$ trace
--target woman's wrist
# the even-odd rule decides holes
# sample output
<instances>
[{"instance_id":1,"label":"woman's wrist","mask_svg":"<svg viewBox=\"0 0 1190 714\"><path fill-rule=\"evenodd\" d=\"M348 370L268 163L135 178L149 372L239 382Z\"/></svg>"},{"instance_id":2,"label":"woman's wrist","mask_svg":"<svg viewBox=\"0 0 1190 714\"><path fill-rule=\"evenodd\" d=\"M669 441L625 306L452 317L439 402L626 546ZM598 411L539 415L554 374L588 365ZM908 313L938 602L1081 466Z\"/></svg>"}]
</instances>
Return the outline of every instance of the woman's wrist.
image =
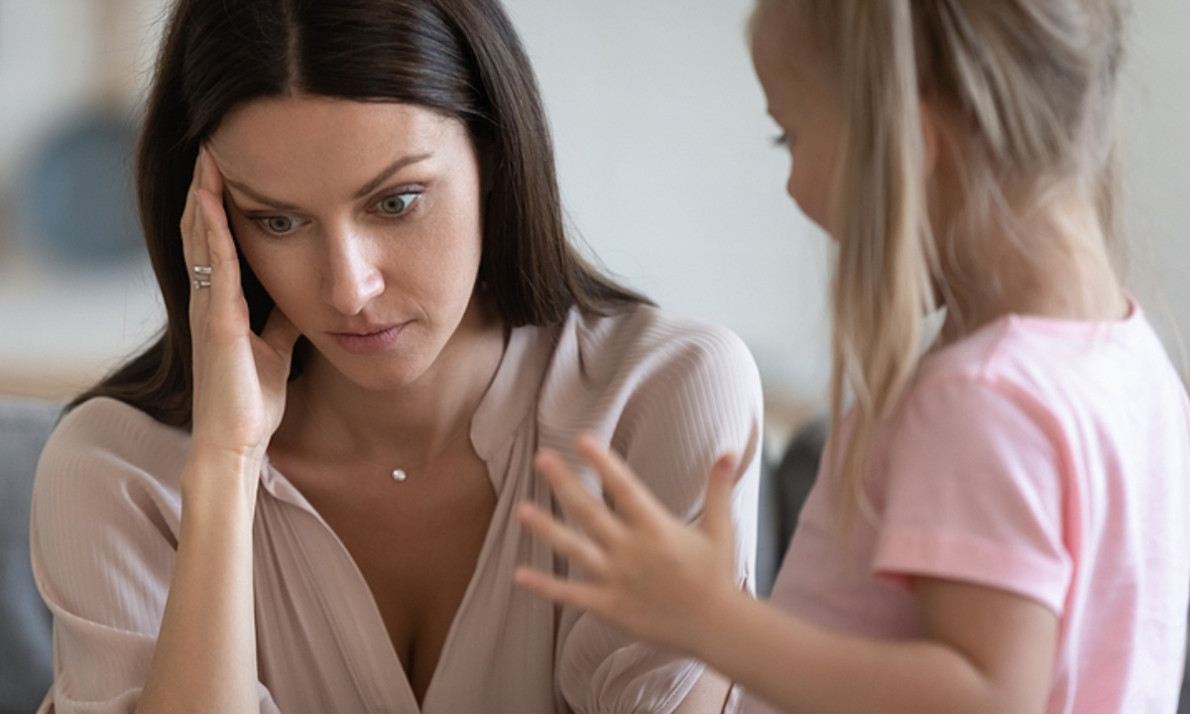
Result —
<instances>
[{"instance_id":1,"label":"woman's wrist","mask_svg":"<svg viewBox=\"0 0 1190 714\"><path fill-rule=\"evenodd\" d=\"M214 447L206 447L196 444L192 448L182 476L181 489L184 504L194 502L197 498L205 501L212 498L224 503L239 496L248 498L246 505L254 507L256 491L263 465L263 452L259 455Z\"/></svg>"}]
</instances>

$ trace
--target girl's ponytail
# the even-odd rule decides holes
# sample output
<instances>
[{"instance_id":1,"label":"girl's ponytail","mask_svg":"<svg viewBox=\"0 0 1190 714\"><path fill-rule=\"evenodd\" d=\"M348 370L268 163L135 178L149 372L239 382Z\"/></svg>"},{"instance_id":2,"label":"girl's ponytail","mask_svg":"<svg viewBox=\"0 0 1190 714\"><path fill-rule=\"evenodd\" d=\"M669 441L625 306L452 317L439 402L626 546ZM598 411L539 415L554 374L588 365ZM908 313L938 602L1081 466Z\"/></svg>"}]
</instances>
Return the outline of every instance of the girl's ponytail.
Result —
<instances>
[{"instance_id":1,"label":"girl's ponytail","mask_svg":"<svg viewBox=\"0 0 1190 714\"><path fill-rule=\"evenodd\" d=\"M828 456L842 472L844 485L840 507L846 524L855 513L875 425L893 409L915 370L922 345L925 318L934 308L930 276L934 257L925 196L925 157L912 0L839 0L828 11L838 13L840 35L834 40L847 50L839 53L838 76L846 125L832 217L838 230L839 256L834 281L832 412L836 434L848 389L855 400L855 414L845 452L838 438Z\"/></svg>"}]
</instances>

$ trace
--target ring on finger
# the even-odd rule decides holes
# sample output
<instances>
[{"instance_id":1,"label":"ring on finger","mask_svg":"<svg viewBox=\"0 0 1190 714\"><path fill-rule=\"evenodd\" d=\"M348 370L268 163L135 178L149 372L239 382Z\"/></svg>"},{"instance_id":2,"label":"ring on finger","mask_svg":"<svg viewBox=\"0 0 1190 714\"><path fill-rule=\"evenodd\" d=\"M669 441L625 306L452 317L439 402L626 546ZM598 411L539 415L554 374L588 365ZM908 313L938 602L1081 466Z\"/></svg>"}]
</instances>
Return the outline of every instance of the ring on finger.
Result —
<instances>
[{"instance_id":1,"label":"ring on finger","mask_svg":"<svg viewBox=\"0 0 1190 714\"><path fill-rule=\"evenodd\" d=\"M192 282L194 289L207 288L211 286L211 282L209 278L212 274L212 268L207 265L197 265L193 267L193 272L198 276Z\"/></svg>"}]
</instances>

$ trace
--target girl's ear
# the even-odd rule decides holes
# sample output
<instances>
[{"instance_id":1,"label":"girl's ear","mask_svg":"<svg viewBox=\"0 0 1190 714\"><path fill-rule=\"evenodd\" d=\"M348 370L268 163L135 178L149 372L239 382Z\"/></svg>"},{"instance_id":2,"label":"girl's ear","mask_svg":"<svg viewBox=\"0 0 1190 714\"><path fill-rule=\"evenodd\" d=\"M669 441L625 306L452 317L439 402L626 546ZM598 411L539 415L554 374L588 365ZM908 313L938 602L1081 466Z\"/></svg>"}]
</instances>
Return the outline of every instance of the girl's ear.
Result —
<instances>
[{"instance_id":1,"label":"girl's ear","mask_svg":"<svg viewBox=\"0 0 1190 714\"><path fill-rule=\"evenodd\" d=\"M924 157L923 176L927 183L935 178L935 173L938 161L939 142L938 131L938 118L934 110L924 99L919 99L919 108L922 131L922 142Z\"/></svg>"}]
</instances>

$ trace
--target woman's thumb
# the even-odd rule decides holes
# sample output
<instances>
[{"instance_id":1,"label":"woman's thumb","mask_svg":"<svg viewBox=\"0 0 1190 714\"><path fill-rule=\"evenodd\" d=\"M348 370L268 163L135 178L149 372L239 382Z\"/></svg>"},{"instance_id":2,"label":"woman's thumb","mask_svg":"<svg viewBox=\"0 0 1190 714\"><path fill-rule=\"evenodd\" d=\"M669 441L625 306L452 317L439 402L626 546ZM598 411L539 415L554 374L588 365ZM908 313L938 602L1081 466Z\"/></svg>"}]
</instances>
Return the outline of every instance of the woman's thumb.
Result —
<instances>
[{"instance_id":1,"label":"woman's thumb","mask_svg":"<svg viewBox=\"0 0 1190 714\"><path fill-rule=\"evenodd\" d=\"M298 329L279 308L274 307L261 333L261 340L287 360L291 358L294 346L301 334Z\"/></svg>"}]
</instances>

